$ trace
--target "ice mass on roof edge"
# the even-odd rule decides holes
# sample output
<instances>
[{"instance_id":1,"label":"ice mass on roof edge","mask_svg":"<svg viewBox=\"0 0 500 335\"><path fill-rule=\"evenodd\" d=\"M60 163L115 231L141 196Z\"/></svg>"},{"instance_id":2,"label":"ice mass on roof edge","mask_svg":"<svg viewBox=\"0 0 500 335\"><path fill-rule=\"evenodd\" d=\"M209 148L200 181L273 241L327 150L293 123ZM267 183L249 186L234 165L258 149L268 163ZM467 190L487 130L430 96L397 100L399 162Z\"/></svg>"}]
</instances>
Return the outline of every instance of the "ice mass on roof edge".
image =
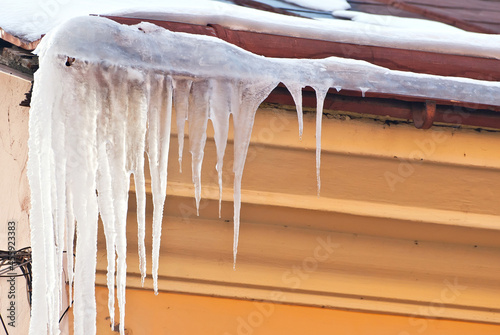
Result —
<instances>
[{"instance_id":1,"label":"ice mass on roof edge","mask_svg":"<svg viewBox=\"0 0 500 335\"><path fill-rule=\"evenodd\" d=\"M37 51L40 56L40 70L36 72L30 121L28 174L32 193L31 228L33 255L33 307L30 334L57 333L62 288L61 280L64 244L71 256L75 229L77 233L76 258L73 275L72 257L67 258L70 282L74 279L74 294L75 334L95 334L95 324L82 321L95 319L95 300L94 295L97 222L99 214L104 224L108 262L109 311L114 316L114 277L115 271L120 320L120 331L123 335L125 312L126 254L125 228L130 174L134 174L137 202L140 267L142 278L145 274L145 197L144 152L148 153L154 206L153 217L153 247L152 254L154 287L157 292L158 262L163 208L166 195L168 158L172 109L176 110L180 160L182 156L184 124L188 121L193 180L197 206L201 195L201 172L208 119L213 122L217 152L217 170L220 183L230 117L232 113L234 132L234 230L233 253L236 261L241 203L241 180L256 110L278 83L283 82L289 89L297 105L300 135L302 131L301 89L305 86L312 86L317 92L316 155L319 192L322 110L324 97L330 87L428 97L436 97L475 102L499 103L499 84L469 79L452 78L393 71L363 62L332 57L318 60L272 59L256 55L212 37L171 32L147 23L129 27L98 17L81 17L68 22L45 37ZM77 59L70 67L66 65L67 56Z\"/></svg>"}]
</instances>

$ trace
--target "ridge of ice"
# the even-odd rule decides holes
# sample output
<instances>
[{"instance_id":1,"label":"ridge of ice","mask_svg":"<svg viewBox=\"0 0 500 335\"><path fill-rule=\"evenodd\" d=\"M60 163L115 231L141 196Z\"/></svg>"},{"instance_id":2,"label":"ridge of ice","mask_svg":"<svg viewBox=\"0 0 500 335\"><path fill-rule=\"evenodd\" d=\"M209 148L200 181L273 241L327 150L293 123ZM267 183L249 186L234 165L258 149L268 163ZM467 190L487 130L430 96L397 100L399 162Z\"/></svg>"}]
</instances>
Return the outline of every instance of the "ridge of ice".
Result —
<instances>
[{"instance_id":1,"label":"ridge of ice","mask_svg":"<svg viewBox=\"0 0 500 335\"><path fill-rule=\"evenodd\" d=\"M350 4L345 0L284 0L287 2L295 4L300 6L306 8L323 11L328 11L345 10L351 8Z\"/></svg>"},{"instance_id":2,"label":"ridge of ice","mask_svg":"<svg viewBox=\"0 0 500 335\"><path fill-rule=\"evenodd\" d=\"M193 178L198 204L200 198L201 176L207 123L210 118L214 126L217 151L217 168L220 183L230 113L234 118L234 228L233 255L236 262L240 217L242 175L256 111L260 104L281 81L289 88L297 104L301 102L301 87L312 86L317 94L316 165L319 193L320 179L321 126L323 101L329 88L340 87L347 90L368 89L372 92L496 105L500 105L500 83L393 71L366 62L332 57L324 59L280 59L258 56L213 37L171 32L147 23L136 26L124 26L100 17L82 17L70 20L46 36L37 50L40 57L40 69L36 72L30 119L28 175L32 193L30 218L33 255L33 304L30 334L58 334L58 316L61 299L62 247L65 233L69 255L75 229L77 237L74 273L74 294L75 334L95 334L96 303L94 295L98 214L102 219L106 237L110 315L114 315L114 277L115 271L120 318L120 334L124 333L126 269L126 246L125 231L130 174L134 174L138 204L140 273L145 277L144 226L145 205L144 152L148 154L154 205L152 258L154 287L157 293L158 263L162 218L167 186L167 174L172 108L176 108L179 131L188 118ZM297 106L298 120L301 125L301 106Z\"/></svg>"}]
</instances>

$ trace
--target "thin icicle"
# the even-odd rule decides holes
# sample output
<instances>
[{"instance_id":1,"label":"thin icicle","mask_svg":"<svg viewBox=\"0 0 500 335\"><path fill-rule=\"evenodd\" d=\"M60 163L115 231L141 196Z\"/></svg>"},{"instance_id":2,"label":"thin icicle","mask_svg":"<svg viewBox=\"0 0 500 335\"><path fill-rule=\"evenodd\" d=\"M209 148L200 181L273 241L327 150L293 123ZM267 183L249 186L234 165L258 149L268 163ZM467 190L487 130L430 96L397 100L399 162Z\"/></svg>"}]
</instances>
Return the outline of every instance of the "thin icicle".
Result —
<instances>
[{"instance_id":1,"label":"thin icicle","mask_svg":"<svg viewBox=\"0 0 500 335\"><path fill-rule=\"evenodd\" d=\"M69 290L68 299L68 306L72 306L73 296L73 290L74 268L74 248L75 226L75 220L73 212L73 204L72 195L68 193L66 196L68 205L67 205L66 228L66 258L68 282L68 292Z\"/></svg>"},{"instance_id":2,"label":"thin icicle","mask_svg":"<svg viewBox=\"0 0 500 335\"><path fill-rule=\"evenodd\" d=\"M192 83L191 93L189 97L188 119L189 131L189 138L190 150L192 158L192 178L195 189L195 196L197 215L199 215L199 208L201 197L201 171L204 154L204 150L207 136L206 132L209 114L209 108L208 101L210 94L211 87L209 81L198 81Z\"/></svg>"},{"instance_id":3,"label":"thin icicle","mask_svg":"<svg viewBox=\"0 0 500 335\"><path fill-rule=\"evenodd\" d=\"M146 212L146 185L144 171L145 160L144 155L146 144L146 134L148 114L147 113L150 100L150 93L151 87L144 79L142 74L138 76L135 73L133 85L136 94L132 94L131 99L138 103L137 107L132 105L128 115L127 126L127 170L131 171L134 175L134 183L136 192L137 206L138 240L139 265L141 274L141 282L143 285L146 274L145 230ZM148 78L154 74L150 73L144 76Z\"/></svg>"},{"instance_id":4,"label":"thin icicle","mask_svg":"<svg viewBox=\"0 0 500 335\"><path fill-rule=\"evenodd\" d=\"M302 91L303 85L295 82L289 84L285 83L286 88L287 87L293 98L296 106L298 120L299 132L299 138L302 139L303 129L303 118L302 97Z\"/></svg>"},{"instance_id":5,"label":"thin icicle","mask_svg":"<svg viewBox=\"0 0 500 335\"><path fill-rule=\"evenodd\" d=\"M178 151L179 169L182 173L182 164L184 141L184 131L185 125L188 115L189 94L191 90L192 81L187 79L179 79L173 81L174 91L173 100L174 106L176 113L176 118L178 137Z\"/></svg>"},{"instance_id":6,"label":"thin icicle","mask_svg":"<svg viewBox=\"0 0 500 335\"><path fill-rule=\"evenodd\" d=\"M138 245L139 267L141 274L141 285L144 286L144 282L146 277L146 252L145 243L146 221L146 184L145 180L144 169L138 168L134 173L134 183L136 191L137 205L137 212L138 234ZM141 165L144 166L144 157L145 156L141 155L142 159Z\"/></svg>"},{"instance_id":7,"label":"thin icicle","mask_svg":"<svg viewBox=\"0 0 500 335\"><path fill-rule=\"evenodd\" d=\"M99 170L97 176L98 203L100 210L100 214L106 241L107 264L108 307L110 318L110 327L114 328L115 304L115 284L116 262L116 218L114 202L114 180L117 176L112 173L113 148L115 141L113 130L112 120L116 102L118 101L116 95L120 91L119 87L113 88L113 80L118 79L122 84L125 78L119 77L122 73L113 74L113 69L108 68L104 71L97 72L101 84L100 95L100 112L98 116L100 127L97 128L97 137L101 140L97 151L98 157Z\"/></svg>"},{"instance_id":8,"label":"thin icicle","mask_svg":"<svg viewBox=\"0 0 500 335\"><path fill-rule=\"evenodd\" d=\"M239 97L234 98L233 89L233 83L229 82L229 81L215 80L210 83L212 87L210 98L210 116L214 129L214 139L217 151L217 160L216 169L218 173L219 199L219 218L221 218L222 191L223 187L222 181L223 165L224 154L227 144L230 113L238 107L234 106L239 103Z\"/></svg>"},{"instance_id":9,"label":"thin icicle","mask_svg":"<svg viewBox=\"0 0 500 335\"><path fill-rule=\"evenodd\" d=\"M113 327L115 311L114 307L115 299L115 275L116 239L115 216L113 203L112 180L112 176L110 170L108 157L108 147L107 143L103 143L98 150L99 170L97 184L99 194L98 195L98 204L100 209L101 207L100 214L104 231L106 244L107 262L107 276L108 298L108 307L110 318L110 326Z\"/></svg>"},{"instance_id":10,"label":"thin icicle","mask_svg":"<svg viewBox=\"0 0 500 335\"><path fill-rule=\"evenodd\" d=\"M317 196L320 197L321 183L320 177L321 155L321 143L322 121L324 101L326 94L328 90L328 87L315 87L317 104L316 113L316 165L317 187Z\"/></svg>"},{"instance_id":11,"label":"thin icicle","mask_svg":"<svg viewBox=\"0 0 500 335\"><path fill-rule=\"evenodd\" d=\"M170 141L173 91L173 83L171 77L156 76L151 82L151 93L149 113L149 128L147 136L147 149L149 161L154 210L153 211L153 236L152 259L152 274L155 294L158 294L158 273L161 231L163 212L166 195L167 181L167 172ZM185 116L183 120L185 123Z\"/></svg>"},{"instance_id":12,"label":"thin icicle","mask_svg":"<svg viewBox=\"0 0 500 335\"><path fill-rule=\"evenodd\" d=\"M362 97L365 97L366 92L370 89L366 87L361 87L359 88L362 94Z\"/></svg>"}]
</instances>

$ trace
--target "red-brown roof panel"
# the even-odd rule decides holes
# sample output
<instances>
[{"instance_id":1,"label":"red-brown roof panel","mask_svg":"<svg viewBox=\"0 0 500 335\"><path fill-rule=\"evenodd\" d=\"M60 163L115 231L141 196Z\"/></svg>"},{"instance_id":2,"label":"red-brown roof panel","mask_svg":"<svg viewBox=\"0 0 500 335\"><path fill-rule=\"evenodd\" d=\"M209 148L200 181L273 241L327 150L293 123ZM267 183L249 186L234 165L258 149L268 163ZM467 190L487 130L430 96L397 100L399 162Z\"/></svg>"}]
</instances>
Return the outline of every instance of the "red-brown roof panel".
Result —
<instances>
[{"instance_id":1,"label":"red-brown roof panel","mask_svg":"<svg viewBox=\"0 0 500 335\"><path fill-rule=\"evenodd\" d=\"M450 5L445 8L441 8L436 4L429 4L427 0L413 0L409 1L387 0L379 0L379 2L395 8L421 15L428 19L448 24L471 32L488 33L500 33L500 31L492 30L488 27L481 24L491 22L490 18L498 17L498 11L500 8L500 2L492 8L488 8L489 11L488 16L488 22L486 22L486 18L480 18L478 22L473 22L466 18L470 16L468 12L467 17L464 13L474 10L481 11L484 9L480 5L485 1L470 0L468 5L477 5L473 8L461 6L467 2L463 0L457 0L454 8Z\"/></svg>"},{"instance_id":2,"label":"red-brown roof panel","mask_svg":"<svg viewBox=\"0 0 500 335\"><path fill-rule=\"evenodd\" d=\"M357 2L350 1L351 6L350 10L355 11L372 14L383 15L389 15L401 17L413 18L426 19L426 17L417 13L414 13L383 4L375 0L369 1L355 1Z\"/></svg>"},{"instance_id":3,"label":"red-brown roof panel","mask_svg":"<svg viewBox=\"0 0 500 335\"><path fill-rule=\"evenodd\" d=\"M430 19L453 25L466 30L478 32L491 33L500 33L500 27L499 23L500 13L500 1L466 0L410 0L406 1L382 0L377 0L387 5L420 14ZM367 0L371 3L373 0Z\"/></svg>"},{"instance_id":4,"label":"red-brown roof panel","mask_svg":"<svg viewBox=\"0 0 500 335\"><path fill-rule=\"evenodd\" d=\"M462 0L407 0L403 2L405 2L410 4L427 6L431 8L434 7L454 9L473 9L475 10L480 9L492 11L499 11L499 1L490 1L472 0L468 1ZM366 0L367 2L376 1L378 0Z\"/></svg>"}]
</instances>

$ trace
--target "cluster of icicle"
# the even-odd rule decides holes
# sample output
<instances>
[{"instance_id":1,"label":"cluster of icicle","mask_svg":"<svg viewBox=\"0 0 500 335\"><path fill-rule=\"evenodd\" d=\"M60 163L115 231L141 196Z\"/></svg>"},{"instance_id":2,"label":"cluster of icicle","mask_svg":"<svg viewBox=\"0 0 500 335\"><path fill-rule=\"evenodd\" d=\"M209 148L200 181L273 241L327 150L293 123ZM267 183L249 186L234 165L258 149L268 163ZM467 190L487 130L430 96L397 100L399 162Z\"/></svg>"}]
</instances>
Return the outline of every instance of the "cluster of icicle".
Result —
<instances>
[{"instance_id":1,"label":"cluster of icicle","mask_svg":"<svg viewBox=\"0 0 500 335\"><path fill-rule=\"evenodd\" d=\"M126 220L130 174L134 175L137 203L140 268L143 280L146 275L145 230L145 201L144 152L148 156L154 205L153 222L152 275L156 293L163 208L166 196L168 156L170 140L172 108L176 111L180 161L182 157L185 121L189 122L189 138L196 203L200 203L202 166L208 119L213 123L217 153L217 166L220 188L223 159L227 141L230 113L234 123L234 257L236 261L240 215L241 180L256 110L260 104L281 81L291 92L297 106L300 135L302 131L302 87L312 86L317 94L317 169L319 190L320 146L323 101L329 88L360 90L429 97L449 95L449 99L488 103L498 98L498 84L390 71L364 62L334 58L311 60L270 59L252 54L215 38L170 32L147 23L131 27L123 26L103 18L85 17L72 20L45 37L39 49L40 70L36 73L30 120L29 158L28 171L32 197L31 230L33 257L33 304L30 334L59 334L58 321L62 303L63 250L67 256L68 279L74 290L74 330L77 335L95 334L96 303L95 296L96 247L98 216L102 219L106 241L108 265L109 311L113 325L115 276L120 318L120 334L124 333L126 270ZM76 251L72 250L76 232Z\"/></svg>"}]
</instances>

